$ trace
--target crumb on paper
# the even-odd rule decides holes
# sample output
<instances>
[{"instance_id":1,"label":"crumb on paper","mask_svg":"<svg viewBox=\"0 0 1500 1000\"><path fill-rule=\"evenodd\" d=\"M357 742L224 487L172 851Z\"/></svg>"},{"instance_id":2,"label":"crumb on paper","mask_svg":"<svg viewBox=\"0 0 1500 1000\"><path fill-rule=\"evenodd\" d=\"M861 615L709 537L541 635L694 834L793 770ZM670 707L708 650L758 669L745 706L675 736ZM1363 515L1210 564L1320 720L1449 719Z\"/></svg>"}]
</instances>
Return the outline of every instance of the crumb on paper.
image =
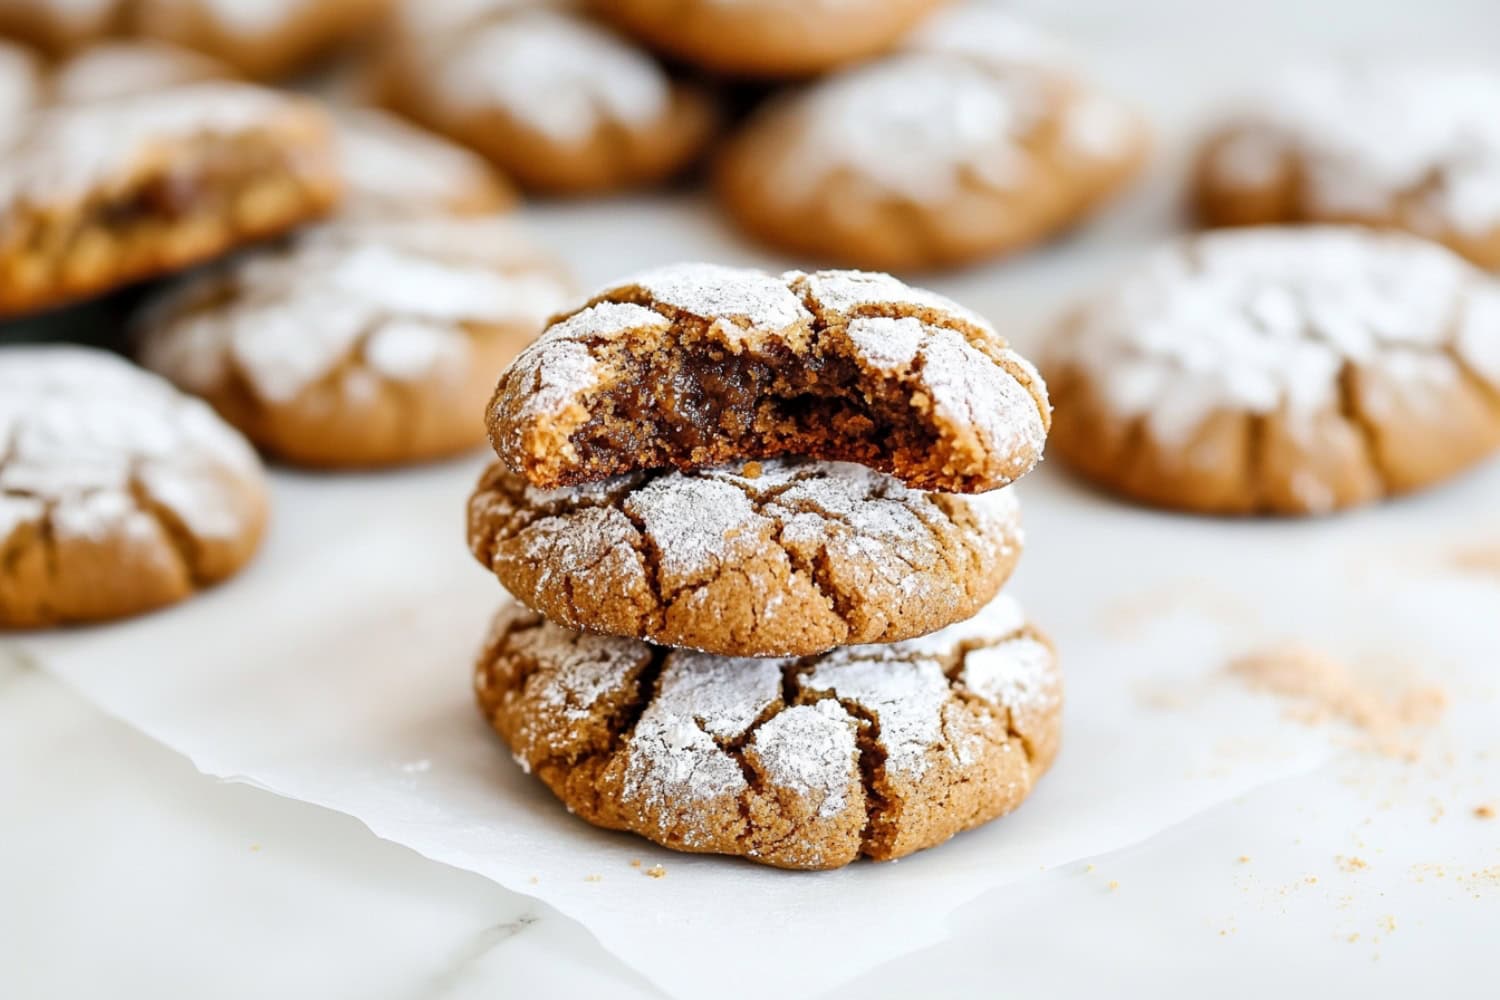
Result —
<instances>
[{"instance_id":1,"label":"crumb on paper","mask_svg":"<svg viewBox=\"0 0 1500 1000\"><path fill-rule=\"evenodd\" d=\"M1366 870L1371 866L1363 859L1357 856L1347 856L1339 855L1336 859L1339 866L1342 871L1351 873L1357 871Z\"/></svg>"},{"instance_id":2,"label":"crumb on paper","mask_svg":"<svg viewBox=\"0 0 1500 1000\"><path fill-rule=\"evenodd\" d=\"M1304 878L1305 883L1310 885L1314 885L1318 883L1318 877L1315 875L1309 875Z\"/></svg>"},{"instance_id":3,"label":"crumb on paper","mask_svg":"<svg viewBox=\"0 0 1500 1000\"><path fill-rule=\"evenodd\" d=\"M1247 864L1251 862L1251 857L1247 855L1240 855L1237 860L1239 864Z\"/></svg>"},{"instance_id":4,"label":"crumb on paper","mask_svg":"<svg viewBox=\"0 0 1500 1000\"><path fill-rule=\"evenodd\" d=\"M1392 915L1387 915L1380 920L1379 924L1382 929L1388 932L1392 932L1397 928L1396 918Z\"/></svg>"},{"instance_id":5,"label":"crumb on paper","mask_svg":"<svg viewBox=\"0 0 1500 1000\"><path fill-rule=\"evenodd\" d=\"M754 480L760 478L763 473L763 467L761 463L757 461L748 461L743 466L741 472L743 478Z\"/></svg>"},{"instance_id":6,"label":"crumb on paper","mask_svg":"<svg viewBox=\"0 0 1500 1000\"><path fill-rule=\"evenodd\" d=\"M642 861L639 859L632 859L629 863L632 868L640 869L642 865Z\"/></svg>"},{"instance_id":7,"label":"crumb on paper","mask_svg":"<svg viewBox=\"0 0 1500 1000\"><path fill-rule=\"evenodd\" d=\"M1350 933L1346 939L1348 943L1356 943L1360 939L1360 935L1358 932Z\"/></svg>"},{"instance_id":8,"label":"crumb on paper","mask_svg":"<svg viewBox=\"0 0 1500 1000\"><path fill-rule=\"evenodd\" d=\"M1473 811L1475 817L1479 819L1494 819L1497 815L1497 806L1493 803L1484 803L1475 807Z\"/></svg>"},{"instance_id":9,"label":"crumb on paper","mask_svg":"<svg viewBox=\"0 0 1500 1000\"><path fill-rule=\"evenodd\" d=\"M1085 873L1091 873L1096 870L1096 866L1092 863L1088 863L1085 867Z\"/></svg>"},{"instance_id":10,"label":"crumb on paper","mask_svg":"<svg viewBox=\"0 0 1500 1000\"><path fill-rule=\"evenodd\" d=\"M1120 884L1118 880L1111 880L1108 884L1108 888L1111 892L1119 890Z\"/></svg>"},{"instance_id":11,"label":"crumb on paper","mask_svg":"<svg viewBox=\"0 0 1500 1000\"><path fill-rule=\"evenodd\" d=\"M657 864L645 870L644 874L653 879L660 879L666 877L667 871L664 866Z\"/></svg>"},{"instance_id":12,"label":"crumb on paper","mask_svg":"<svg viewBox=\"0 0 1500 1000\"><path fill-rule=\"evenodd\" d=\"M533 885L539 884L539 876L534 875L529 878L529 883Z\"/></svg>"},{"instance_id":13,"label":"crumb on paper","mask_svg":"<svg viewBox=\"0 0 1500 1000\"><path fill-rule=\"evenodd\" d=\"M1231 661L1227 670L1251 688L1294 702L1288 716L1310 726L1338 720L1363 732L1372 750L1384 755L1414 762L1420 754L1410 731L1435 726L1448 706L1446 692L1434 686L1413 684L1395 693L1380 690L1344 662L1314 648L1296 643L1258 650Z\"/></svg>"}]
</instances>

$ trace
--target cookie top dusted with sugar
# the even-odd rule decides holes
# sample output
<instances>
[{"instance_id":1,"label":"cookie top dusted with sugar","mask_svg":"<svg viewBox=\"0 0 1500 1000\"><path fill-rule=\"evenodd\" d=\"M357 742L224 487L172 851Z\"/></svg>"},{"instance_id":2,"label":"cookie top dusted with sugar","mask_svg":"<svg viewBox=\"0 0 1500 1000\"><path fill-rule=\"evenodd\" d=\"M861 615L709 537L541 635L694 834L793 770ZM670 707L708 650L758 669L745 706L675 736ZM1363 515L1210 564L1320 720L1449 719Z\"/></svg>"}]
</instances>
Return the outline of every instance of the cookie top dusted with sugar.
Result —
<instances>
[{"instance_id":1,"label":"cookie top dusted with sugar","mask_svg":"<svg viewBox=\"0 0 1500 1000\"><path fill-rule=\"evenodd\" d=\"M576 488L539 490L497 464L484 475L469 505L469 543L476 557L518 599L559 625L733 656L813 655L841 645L895 641L934 631L971 616L994 597L1014 569L1022 548L1018 503L1010 489L972 497L921 493L886 475L849 464L777 460L695 472L642 472Z\"/></svg>"},{"instance_id":2,"label":"cookie top dusted with sugar","mask_svg":"<svg viewBox=\"0 0 1500 1000\"><path fill-rule=\"evenodd\" d=\"M887 51L944 0L591 0L592 9L655 48L716 73L761 77L793 77L810 76Z\"/></svg>"},{"instance_id":3,"label":"cookie top dusted with sugar","mask_svg":"<svg viewBox=\"0 0 1500 1000\"><path fill-rule=\"evenodd\" d=\"M120 0L123 14L134 33L201 51L227 63L251 78L276 79L305 68L321 57L365 33L383 16L393 0Z\"/></svg>"},{"instance_id":4,"label":"cookie top dusted with sugar","mask_svg":"<svg viewBox=\"0 0 1500 1000\"><path fill-rule=\"evenodd\" d=\"M121 40L99 43L79 52L58 64L53 70L49 86L51 100L58 103L73 104L113 99L164 90L175 86L231 77L234 73L227 65L206 55L165 43Z\"/></svg>"},{"instance_id":5,"label":"cookie top dusted with sugar","mask_svg":"<svg viewBox=\"0 0 1500 1000\"><path fill-rule=\"evenodd\" d=\"M516 191L483 158L439 136L374 108L336 108L334 115L341 167L347 188L343 213L374 216L450 214L474 215L507 211L517 202Z\"/></svg>"},{"instance_id":6,"label":"cookie top dusted with sugar","mask_svg":"<svg viewBox=\"0 0 1500 1000\"><path fill-rule=\"evenodd\" d=\"M677 172L702 150L713 128L715 114L703 92L673 79L650 55L601 25L576 13L573 4L540 0L408 0L399 10L397 37L386 62L381 90L386 104L475 150L525 187L559 193L598 191L656 182Z\"/></svg>"},{"instance_id":7,"label":"cookie top dusted with sugar","mask_svg":"<svg viewBox=\"0 0 1500 1000\"><path fill-rule=\"evenodd\" d=\"M262 534L268 501L261 466L246 442L199 401L183 396L164 382L104 352L72 347L8 347L0 350L0 439L8 443L0 459L0 627L25 628L121 617L169 604L234 573L251 557Z\"/></svg>"},{"instance_id":8,"label":"cookie top dusted with sugar","mask_svg":"<svg viewBox=\"0 0 1500 1000\"><path fill-rule=\"evenodd\" d=\"M39 60L28 49L0 40L0 149L20 133L25 120L43 100L42 74Z\"/></svg>"},{"instance_id":9,"label":"cookie top dusted with sugar","mask_svg":"<svg viewBox=\"0 0 1500 1000\"><path fill-rule=\"evenodd\" d=\"M1349 228L1304 227L1233 230L1202 236L1157 252L1134 274L1069 317L1050 341L1047 371L1058 406L1053 438L1064 460L1091 478L1144 502L1212 512L1311 514L1421 487L1466 468L1500 446L1500 285L1453 254L1415 237Z\"/></svg>"},{"instance_id":10,"label":"cookie top dusted with sugar","mask_svg":"<svg viewBox=\"0 0 1500 1000\"><path fill-rule=\"evenodd\" d=\"M1124 184L1144 158L1145 134L1139 118L1117 101L1081 81L1051 42L999 10L961 8L932 18L895 54L836 75L767 103L730 142L718 162L717 188L725 206L742 228L773 245L822 260L885 270L911 270L951 265L1003 253L1047 237L1076 221Z\"/></svg>"},{"instance_id":11,"label":"cookie top dusted with sugar","mask_svg":"<svg viewBox=\"0 0 1500 1000\"><path fill-rule=\"evenodd\" d=\"M734 659L655 646L634 640L573 633L513 605L501 610L477 665L476 690L481 709L525 769L537 775L577 815L595 825L634 832L675 850L729 854L783 868L828 870L863 856L883 860L905 856L1011 811L1025 798L1056 755L1063 689L1052 646L1025 621L1015 601L1002 596L971 620L919 640L889 645L845 647L819 657L796 659Z\"/></svg>"},{"instance_id":12,"label":"cookie top dusted with sugar","mask_svg":"<svg viewBox=\"0 0 1500 1000\"><path fill-rule=\"evenodd\" d=\"M0 34L19 39L52 55L63 54L103 37L116 27L121 0L5 0L0 6Z\"/></svg>"},{"instance_id":13,"label":"cookie top dusted with sugar","mask_svg":"<svg viewBox=\"0 0 1500 1000\"><path fill-rule=\"evenodd\" d=\"M1355 222L1406 229L1444 243L1485 268L1500 267L1500 73L1470 66L1371 64L1305 68L1285 73L1205 143L1194 189L1199 213L1209 224L1257 224L1291 222Z\"/></svg>"},{"instance_id":14,"label":"cookie top dusted with sugar","mask_svg":"<svg viewBox=\"0 0 1500 1000\"><path fill-rule=\"evenodd\" d=\"M245 84L210 81L114 99L52 108L33 117L0 164L0 314L41 308L184 267L324 215L333 208L341 191L327 117L315 101Z\"/></svg>"},{"instance_id":15,"label":"cookie top dusted with sugar","mask_svg":"<svg viewBox=\"0 0 1500 1000\"><path fill-rule=\"evenodd\" d=\"M283 246L238 258L190 279L146 310L138 348L143 364L211 402L258 445L286 460L317 466L370 466L429 459L470 448L484 440L482 413L495 373L532 339L571 292L568 275L512 222L493 218L441 218L339 223L304 232Z\"/></svg>"},{"instance_id":16,"label":"cookie top dusted with sugar","mask_svg":"<svg viewBox=\"0 0 1500 1000\"><path fill-rule=\"evenodd\" d=\"M1010 484L1039 462L1051 416L1044 384L1033 369L983 319L942 297L881 274L844 271L773 274L707 264L678 264L644 273L600 292L582 308L560 316L502 375L489 410L490 440L504 464L542 489L593 481L639 470L673 466L685 470L787 455L854 462L892 474L914 488L960 493L981 492Z\"/></svg>"}]
</instances>

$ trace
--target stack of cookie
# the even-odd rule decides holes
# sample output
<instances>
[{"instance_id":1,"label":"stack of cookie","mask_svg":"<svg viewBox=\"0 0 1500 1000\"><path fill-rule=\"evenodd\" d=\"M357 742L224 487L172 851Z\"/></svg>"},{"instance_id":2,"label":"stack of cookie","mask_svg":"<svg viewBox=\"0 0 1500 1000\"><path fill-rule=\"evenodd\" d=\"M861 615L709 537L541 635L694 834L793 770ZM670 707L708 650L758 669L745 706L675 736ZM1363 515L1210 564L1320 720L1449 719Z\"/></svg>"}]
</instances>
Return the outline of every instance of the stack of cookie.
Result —
<instances>
[{"instance_id":1,"label":"stack of cookie","mask_svg":"<svg viewBox=\"0 0 1500 1000\"><path fill-rule=\"evenodd\" d=\"M906 855L1005 813L1022 801L1057 751L1061 690L1053 649L1000 590L1018 560L1022 539L1011 484L1039 461L1051 414L1039 376L980 316L884 275L852 272L770 274L708 265L674 265L612 286L554 322L502 375L487 417L498 460L483 476L468 506L471 550L517 600L500 611L476 668L478 703L523 767L539 776L574 813L599 826L632 831L673 849L740 855L777 867L815 869Z\"/></svg>"}]
</instances>

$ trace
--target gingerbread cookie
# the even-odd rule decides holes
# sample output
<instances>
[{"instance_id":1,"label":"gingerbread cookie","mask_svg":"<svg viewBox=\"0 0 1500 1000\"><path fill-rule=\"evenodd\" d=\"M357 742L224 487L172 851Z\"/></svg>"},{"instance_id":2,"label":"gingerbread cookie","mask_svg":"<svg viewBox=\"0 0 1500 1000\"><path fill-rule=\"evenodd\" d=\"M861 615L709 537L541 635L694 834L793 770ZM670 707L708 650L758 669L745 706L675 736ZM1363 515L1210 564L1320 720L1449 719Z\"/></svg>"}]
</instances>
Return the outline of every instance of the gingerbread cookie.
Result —
<instances>
[{"instance_id":1,"label":"gingerbread cookie","mask_svg":"<svg viewBox=\"0 0 1500 1000\"><path fill-rule=\"evenodd\" d=\"M1298 222L1350 222L1405 229L1442 242L1485 268L1500 268L1500 73L1454 66L1328 67L1289 73L1207 142L1200 156L1194 192L1199 216L1211 226Z\"/></svg>"},{"instance_id":2,"label":"gingerbread cookie","mask_svg":"<svg viewBox=\"0 0 1500 1000\"><path fill-rule=\"evenodd\" d=\"M653 183L677 173L700 154L713 130L715 114L703 92L674 80L649 56L598 24L573 14L566 4L527 3L514 0L407 0L380 90L389 106L477 151L526 188L553 193L595 192Z\"/></svg>"},{"instance_id":3,"label":"gingerbread cookie","mask_svg":"<svg viewBox=\"0 0 1500 1000\"><path fill-rule=\"evenodd\" d=\"M1026 623L1016 602L1002 596L974 619L922 639L891 645L845 647L819 657L780 660L727 658L654 646L636 640L572 633L512 604L500 611L478 663L475 686L481 709L525 769L535 774L577 815L594 825L633 832L676 850L737 855L782 868L833 869L863 856L883 860L905 856L1007 813L1021 803L1056 755L1060 728L1061 678L1050 643Z\"/></svg>"},{"instance_id":4,"label":"gingerbread cookie","mask_svg":"<svg viewBox=\"0 0 1500 1000\"><path fill-rule=\"evenodd\" d=\"M113 32L120 26L120 0L3 0L0 4L0 35L13 36L53 54L67 53Z\"/></svg>"},{"instance_id":5,"label":"gingerbread cookie","mask_svg":"<svg viewBox=\"0 0 1500 1000\"><path fill-rule=\"evenodd\" d=\"M730 140L717 163L716 184L722 205L746 232L778 248L817 259L881 270L915 270L949 266L1014 251L1068 229L1124 185L1143 162L1147 139L1141 121L1118 102L1078 80L1047 44L998 10L960 9L935 16L901 52L771 100Z\"/></svg>"},{"instance_id":6,"label":"gingerbread cookie","mask_svg":"<svg viewBox=\"0 0 1500 1000\"><path fill-rule=\"evenodd\" d=\"M303 68L330 51L364 33L382 16L392 0L136 0L125 5L133 29L141 35L198 50L226 62L252 78L269 79L281 77Z\"/></svg>"},{"instance_id":7,"label":"gingerbread cookie","mask_svg":"<svg viewBox=\"0 0 1500 1000\"><path fill-rule=\"evenodd\" d=\"M1039 461L1051 415L1045 387L1035 371L982 318L933 293L907 286L887 275L834 271L781 275L706 264L681 264L644 273L608 288L573 313L564 314L502 375L489 411L490 441L505 464L542 488L588 482L638 470L673 466L685 469L788 455L858 463L890 473L914 488L963 493L993 490L1020 478Z\"/></svg>"},{"instance_id":8,"label":"gingerbread cookie","mask_svg":"<svg viewBox=\"0 0 1500 1000\"><path fill-rule=\"evenodd\" d=\"M158 91L185 84L224 79L234 75L229 67L212 58L177 46L148 41L111 41L89 47L61 62L54 70L50 84L50 98L57 103L73 104L112 99Z\"/></svg>"},{"instance_id":9,"label":"gingerbread cookie","mask_svg":"<svg viewBox=\"0 0 1500 1000\"><path fill-rule=\"evenodd\" d=\"M662 51L716 73L764 77L808 76L871 57L889 49L944 0L591 0L594 11Z\"/></svg>"},{"instance_id":10,"label":"gingerbread cookie","mask_svg":"<svg viewBox=\"0 0 1500 1000\"><path fill-rule=\"evenodd\" d=\"M368 108L342 108L334 111L341 166L346 186L344 213L371 216L393 216L445 214L477 215L501 212L513 207L517 199L514 189L478 155L387 113Z\"/></svg>"},{"instance_id":11,"label":"gingerbread cookie","mask_svg":"<svg viewBox=\"0 0 1500 1000\"><path fill-rule=\"evenodd\" d=\"M1057 407L1052 439L1060 456L1087 479L1144 503L1210 513L1306 514L1328 511L1427 486L1469 467L1500 448L1500 285L1447 250L1414 237L1352 228L1226 229L1156 252L1135 275L1068 318L1052 339L1046 369Z\"/></svg>"},{"instance_id":12,"label":"gingerbread cookie","mask_svg":"<svg viewBox=\"0 0 1500 1000\"><path fill-rule=\"evenodd\" d=\"M27 628L110 619L166 606L233 574L248 561L259 543L267 511L267 492L261 465L245 441L200 402L183 396L162 381L104 352L72 347L9 347L0 349L0 439L8 443L0 459L0 628Z\"/></svg>"},{"instance_id":13,"label":"gingerbread cookie","mask_svg":"<svg viewBox=\"0 0 1500 1000\"><path fill-rule=\"evenodd\" d=\"M484 440L483 408L497 372L534 336L569 294L569 282L554 262L533 247L511 223L496 219L431 219L378 223L341 223L305 232L280 248L244 255L185 282L147 310L141 323L139 355L145 365L212 403L221 414L267 452L286 461L317 467L366 467L433 459L469 449Z\"/></svg>"},{"instance_id":14,"label":"gingerbread cookie","mask_svg":"<svg viewBox=\"0 0 1500 1000\"><path fill-rule=\"evenodd\" d=\"M35 310L178 269L325 214L335 205L339 192L338 165L325 114L310 100L241 84L205 83L119 99L53 109L35 117L0 165L0 315Z\"/></svg>"},{"instance_id":15,"label":"gingerbread cookie","mask_svg":"<svg viewBox=\"0 0 1500 1000\"><path fill-rule=\"evenodd\" d=\"M1022 547L1018 505L1010 489L974 497L920 493L883 474L854 465L778 460L689 473L662 471L639 473L570 489L541 491L496 463L485 473L469 505L469 543L477 559L517 598L561 626L732 656L810 656L840 645L897 641L934 631L971 616L992 599L1013 571Z\"/></svg>"}]
</instances>

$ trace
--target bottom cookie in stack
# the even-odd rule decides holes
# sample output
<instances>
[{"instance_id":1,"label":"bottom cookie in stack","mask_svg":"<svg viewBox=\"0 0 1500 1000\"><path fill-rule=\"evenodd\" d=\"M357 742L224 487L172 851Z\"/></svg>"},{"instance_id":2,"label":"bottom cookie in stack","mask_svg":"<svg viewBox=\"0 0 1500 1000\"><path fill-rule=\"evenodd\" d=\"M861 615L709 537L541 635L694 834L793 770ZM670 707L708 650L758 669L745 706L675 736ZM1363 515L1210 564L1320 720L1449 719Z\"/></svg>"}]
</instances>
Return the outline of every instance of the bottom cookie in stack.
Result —
<instances>
[{"instance_id":1,"label":"bottom cookie in stack","mask_svg":"<svg viewBox=\"0 0 1500 1000\"><path fill-rule=\"evenodd\" d=\"M1053 646L1024 617L1017 602L1002 594L973 618L924 637L893 644L844 647L819 656L781 659L734 658L657 646L639 640L569 631L511 603L500 611L476 666L475 685L480 707L524 769L539 776L575 815L602 827L631 831L675 850L736 855L781 868L828 869L865 857L884 860L902 857L1008 813L1023 801L1055 756L1059 740L1062 686Z\"/></svg>"}]
</instances>

